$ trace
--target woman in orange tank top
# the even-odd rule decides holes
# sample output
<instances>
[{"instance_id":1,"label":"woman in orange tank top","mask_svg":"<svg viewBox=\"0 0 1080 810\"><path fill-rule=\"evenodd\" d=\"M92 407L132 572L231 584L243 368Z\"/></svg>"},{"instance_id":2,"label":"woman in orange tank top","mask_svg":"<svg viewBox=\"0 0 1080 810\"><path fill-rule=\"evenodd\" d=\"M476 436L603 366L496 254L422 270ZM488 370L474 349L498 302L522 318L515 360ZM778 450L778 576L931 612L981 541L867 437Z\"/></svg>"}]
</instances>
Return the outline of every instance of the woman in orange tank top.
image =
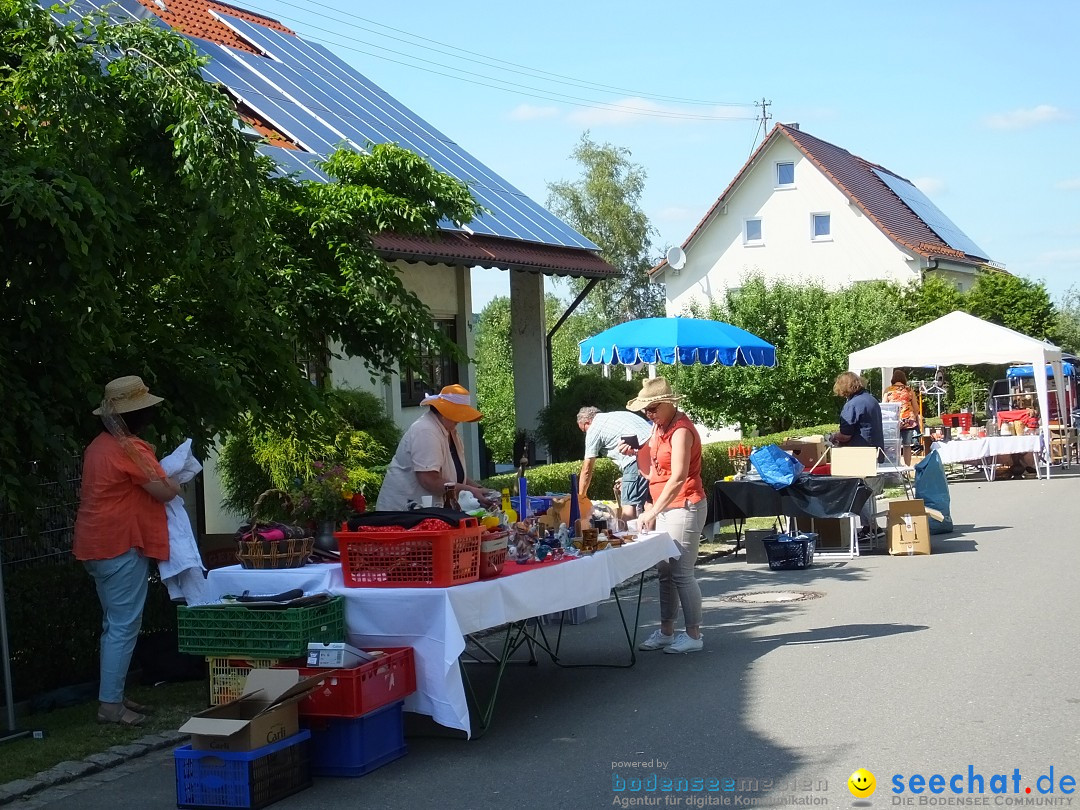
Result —
<instances>
[{"instance_id":1,"label":"woman in orange tank top","mask_svg":"<svg viewBox=\"0 0 1080 810\"><path fill-rule=\"evenodd\" d=\"M654 427L648 445L639 456L642 472L648 478L651 500L639 518L642 529L655 528L670 535L682 552L680 556L657 564L661 609L661 626L638 647L643 650L663 650L668 653L685 653L699 651L704 647L701 634L702 596L694 571L707 505L701 474L701 441L696 429L688 417L676 408L677 398L665 379L645 380L639 396L627 404L628 410L643 411ZM673 628L681 605L686 630L676 636ZM624 445L623 453L631 450Z\"/></svg>"}]
</instances>

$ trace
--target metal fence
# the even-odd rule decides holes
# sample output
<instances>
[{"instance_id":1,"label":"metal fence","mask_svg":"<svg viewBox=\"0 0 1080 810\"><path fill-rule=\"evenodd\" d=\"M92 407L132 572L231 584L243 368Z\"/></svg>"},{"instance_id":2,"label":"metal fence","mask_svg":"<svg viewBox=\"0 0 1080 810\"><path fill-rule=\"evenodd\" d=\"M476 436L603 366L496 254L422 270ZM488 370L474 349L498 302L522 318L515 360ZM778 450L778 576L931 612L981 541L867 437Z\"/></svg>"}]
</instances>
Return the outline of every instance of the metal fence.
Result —
<instances>
[{"instance_id":1,"label":"metal fence","mask_svg":"<svg viewBox=\"0 0 1080 810\"><path fill-rule=\"evenodd\" d=\"M2 562L6 571L38 565L70 563L75 519L78 505L82 471L82 455L73 455L61 465L55 480L41 483L37 505L32 512L0 511L0 540L2 544Z\"/></svg>"}]
</instances>

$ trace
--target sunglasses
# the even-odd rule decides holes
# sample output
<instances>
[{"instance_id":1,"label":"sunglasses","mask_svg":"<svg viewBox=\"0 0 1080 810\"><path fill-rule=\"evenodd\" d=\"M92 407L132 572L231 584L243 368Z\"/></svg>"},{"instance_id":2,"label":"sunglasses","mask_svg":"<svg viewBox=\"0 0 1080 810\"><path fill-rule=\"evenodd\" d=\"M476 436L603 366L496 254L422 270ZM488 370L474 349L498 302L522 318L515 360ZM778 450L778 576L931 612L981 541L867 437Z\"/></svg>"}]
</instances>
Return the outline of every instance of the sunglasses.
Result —
<instances>
[{"instance_id":1,"label":"sunglasses","mask_svg":"<svg viewBox=\"0 0 1080 810\"><path fill-rule=\"evenodd\" d=\"M659 410L664 403L655 403L647 406L642 410L646 415L654 413Z\"/></svg>"}]
</instances>

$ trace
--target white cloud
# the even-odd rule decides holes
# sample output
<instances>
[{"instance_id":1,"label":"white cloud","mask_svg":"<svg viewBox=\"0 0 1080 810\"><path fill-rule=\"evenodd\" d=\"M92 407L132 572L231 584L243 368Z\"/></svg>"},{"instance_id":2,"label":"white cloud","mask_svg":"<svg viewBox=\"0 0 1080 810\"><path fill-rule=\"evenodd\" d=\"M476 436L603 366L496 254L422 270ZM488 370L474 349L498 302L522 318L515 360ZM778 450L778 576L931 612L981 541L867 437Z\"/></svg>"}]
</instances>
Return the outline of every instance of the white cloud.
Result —
<instances>
[{"instance_id":1,"label":"white cloud","mask_svg":"<svg viewBox=\"0 0 1080 810\"><path fill-rule=\"evenodd\" d=\"M548 106L544 107L527 104L522 104L510 111L509 116L510 120L523 121L529 121L557 117L559 114L559 108L552 106Z\"/></svg>"},{"instance_id":2,"label":"white cloud","mask_svg":"<svg viewBox=\"0 0 1080 810\"><path fill-rule=\"evenodd\" d=\"M1008 112L992 114L984 118L984 124L993 129L1025 129L1053 122L1068 120L1071 116L1063 110L1052 105L1043 104L1030 108L1020 108Z\"/></svg>"},{"instance_id":3,"label":"white cloud","mask_svg":"<svg viewBox=\"0 0 1080 810\"><path fill-rule=\"evenodd\" d=\"M753 116L743 107L711 107L670 105L636 97L627 97L607 105L577 109L568 116L571 122L585 126L618 125L647 122L676 123L694 123L717 118L727 118L736 120Z\"/></svg>"},{"instance_id":4,"label":"white cloud","mask_svg":"<svg viewBox=\"0 0 1080 810\"><path fill-rule=\"evenodd\" d=\"M1055 188L1062 190L1073 191L1080 191L1080 178L1074 178L1065 180L1055 183Z\"/></svg>"},{"instance_id":5,"label":"white cloud","mask_svg":"<svg viewBox=\"0 0 1080 810\"><path fill-rule=\"evenodd\" d=\"M947 186L944 180L934 177L921 177L913 180L913 184L920 190L928 195L938 195L947 191Z\"/></svg>"}]
</instances>

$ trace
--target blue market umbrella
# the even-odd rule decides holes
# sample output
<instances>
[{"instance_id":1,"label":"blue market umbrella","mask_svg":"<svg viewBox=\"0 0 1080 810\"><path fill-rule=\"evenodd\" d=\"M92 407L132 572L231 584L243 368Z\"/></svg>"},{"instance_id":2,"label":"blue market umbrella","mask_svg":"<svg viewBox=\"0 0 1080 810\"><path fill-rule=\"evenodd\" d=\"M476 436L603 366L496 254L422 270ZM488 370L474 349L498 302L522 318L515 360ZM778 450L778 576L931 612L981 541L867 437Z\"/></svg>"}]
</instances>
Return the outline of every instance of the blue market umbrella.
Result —
<instances>
[{"instance_id":1,"label":"blue market umbrella","mask_svg":"<svg viewBox=\"0 0 1080 810\"><path fill-rule=\"evenodd\" d=\"M775 347L745 330L723 322L695 318L670 317L638 319L617 325L579 343L580 364L632 365L658 363L772 367L776 365Z\"/></svg>"}]
</instances>

